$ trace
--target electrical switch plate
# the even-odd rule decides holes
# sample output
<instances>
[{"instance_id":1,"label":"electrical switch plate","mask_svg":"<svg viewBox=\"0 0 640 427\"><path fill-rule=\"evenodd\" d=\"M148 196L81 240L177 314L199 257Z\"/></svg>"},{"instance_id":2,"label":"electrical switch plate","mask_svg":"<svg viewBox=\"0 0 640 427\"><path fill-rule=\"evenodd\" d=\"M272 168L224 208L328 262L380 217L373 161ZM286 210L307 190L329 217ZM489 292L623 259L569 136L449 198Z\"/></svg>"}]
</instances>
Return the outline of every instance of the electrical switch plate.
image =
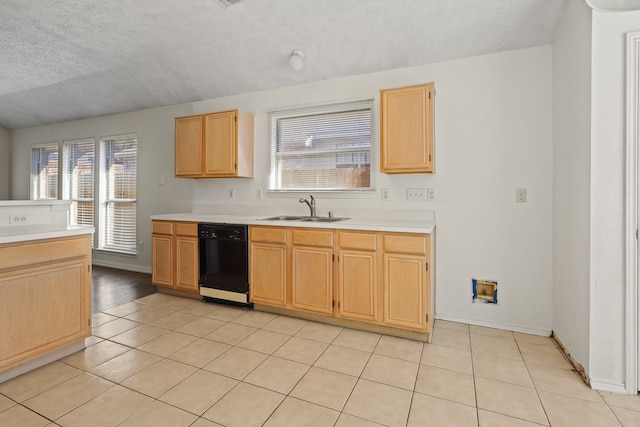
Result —
<instances>
[{"instance_id":1,"label":"electrical switch plate","mask_svg":"<svg viewBox=\"0 0 640 427\"><path fill-rule=\"evenodd\" d=\"M516 191L516 202L521 203L526 203L527 201L527 189L525 188L517 188Z\"/></svg>"},{"instance_id":2,"label":"electrical switch plate","mask_svg":"<svg viewBox=\"0 0 640 427\"><path fill-rule=\"evenodd\" d=\"M420 201L424 201L425 199L425 189L423 188L408 188L407 191L407 201L413 201L411 202Z\"/></svg>"},{"instance_id":3,"label":"electrical switch plate","mask_svg":"<svg viewBox=\"0 0 640 427\"><path fill-rule=\"evenodd\" d=\"M389 189L384 188L382 189L381 190L381 200L384 201L389 201L390 199L390 194Z\"/></svg>"},{"instance_id":4,"label":"electrical switch plate","mask_svg":"<svg viewBox=\"0 0 640 427\"><path fill-rule=\"evenodd\" d=\"M229 199L233 199L235 196L235 190L233 189L228 189L227 196Z\"/></svg>"},{"instance_id":5,"label":"electrical switch plate","mask_svg":"<svg viewBox=\"0 0 640 427\"><path fill-rule=\"evenodd\" d=\"M427 188L427 199L428 201L432 201L435 200L436 196L436 189L434 188Z\"/></svg>"}]
</instances>

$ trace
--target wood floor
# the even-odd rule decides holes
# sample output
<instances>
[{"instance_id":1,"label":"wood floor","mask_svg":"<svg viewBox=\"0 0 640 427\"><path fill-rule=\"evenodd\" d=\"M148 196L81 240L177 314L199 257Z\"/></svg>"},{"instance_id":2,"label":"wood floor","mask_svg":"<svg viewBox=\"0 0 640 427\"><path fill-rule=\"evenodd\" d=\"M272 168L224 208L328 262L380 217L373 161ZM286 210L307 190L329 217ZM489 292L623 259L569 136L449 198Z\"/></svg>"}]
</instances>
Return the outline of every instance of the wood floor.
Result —
<instances>
[{"instance_id":1,"label":"wood floor","mask_svg":"<svg viewBox=\"0 0 640 427\"><path fill-rule=\"evenodd\" d=\"M93 266L93 313L97 313L118 305L152 294L156 292L156 287L151 284L151 274L133 272L103 267Z\"/></svg>"}]
</instances>

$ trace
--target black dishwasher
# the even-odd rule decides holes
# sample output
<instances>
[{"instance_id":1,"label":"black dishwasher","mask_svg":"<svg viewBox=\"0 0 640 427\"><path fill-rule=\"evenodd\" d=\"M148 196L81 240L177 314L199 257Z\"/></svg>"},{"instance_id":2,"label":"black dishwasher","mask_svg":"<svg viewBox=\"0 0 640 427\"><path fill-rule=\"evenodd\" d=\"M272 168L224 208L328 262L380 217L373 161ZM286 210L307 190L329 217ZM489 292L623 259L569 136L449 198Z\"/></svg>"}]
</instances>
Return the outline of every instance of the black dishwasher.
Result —
<instances>
[{"instance_id":1,"label":"black dishwasher","mask_svg":"<svg viewBox=\"0 0 640 427\"><path fill-rule=\"evenodd\" d=\"M199 279L200 293L205 301L217 302L248 307L253 306L249 301L248 265L248 225L206 223L198 224L199 246L200 275Z\"/></svg>"}]
</instances>

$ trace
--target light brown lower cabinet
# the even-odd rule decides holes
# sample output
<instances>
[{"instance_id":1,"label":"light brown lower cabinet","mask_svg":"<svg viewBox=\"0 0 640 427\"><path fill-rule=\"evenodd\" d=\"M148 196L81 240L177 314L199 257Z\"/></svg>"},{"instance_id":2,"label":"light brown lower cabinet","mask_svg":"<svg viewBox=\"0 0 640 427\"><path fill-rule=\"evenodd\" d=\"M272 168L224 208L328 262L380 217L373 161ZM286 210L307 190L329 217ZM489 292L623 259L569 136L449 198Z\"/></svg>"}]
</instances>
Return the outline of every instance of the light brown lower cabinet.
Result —
<instances>
[{"instance_id":1,"label":"light brown lower cabinet","mask_svg":"<svg viewBox=\"0 0 640 427\"><path fill-rule=\"evenodd\" d=\"M152 283L157 286L198 294L199 290L198 280L199 276L199 269L197 223L186 222L152 221L153 232L152 237Z\"/></svg>"},{"instance_id":2,"label":"light brown lower cabinet","mask_svg":"<svg viewBox=\"0 0 640 427\"><path fill-rule=\"evenodd\" d=\"M366 324L423 333L431 333L433 320L431 257L432 235L409 233L391 233L348 230L304 229L281 227L251 226L250 279L250 298L253 303L286 309L293 315L307 313Z\"/></svg>"},{"instance_id":3,"label":"light brown lower cabinet","mask_svg":"<svg viewBox=\"0 0 640 427\"><path fill-rule=\"evenodd\" d=\"M0 349L0 368L1 372L80 341L91 335L92 296L91 273L91 235L87 235L5 244L0 244Z\"/></svg>"}]
</instances>

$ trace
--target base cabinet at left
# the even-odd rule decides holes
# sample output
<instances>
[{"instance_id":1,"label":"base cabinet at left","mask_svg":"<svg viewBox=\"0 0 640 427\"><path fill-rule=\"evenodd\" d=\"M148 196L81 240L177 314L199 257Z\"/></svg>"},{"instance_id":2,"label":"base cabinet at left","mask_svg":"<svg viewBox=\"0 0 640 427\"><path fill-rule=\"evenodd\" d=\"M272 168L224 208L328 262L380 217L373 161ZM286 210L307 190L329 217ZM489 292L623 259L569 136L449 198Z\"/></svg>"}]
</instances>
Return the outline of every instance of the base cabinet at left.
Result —
<instances>
[{"instance_id":1,"label":"base cabinet at left","mask_svg":"<svg viewBox=\"0 0 640 427\"><path fill-rule=\"evenodd\" d=\"M199 276L199 269L197 223L187 222L153 221L152 226L153 231L152 238L152 283L157 286L198 294L199 290L198 280Z\"/></svg>"}]
</instances>

